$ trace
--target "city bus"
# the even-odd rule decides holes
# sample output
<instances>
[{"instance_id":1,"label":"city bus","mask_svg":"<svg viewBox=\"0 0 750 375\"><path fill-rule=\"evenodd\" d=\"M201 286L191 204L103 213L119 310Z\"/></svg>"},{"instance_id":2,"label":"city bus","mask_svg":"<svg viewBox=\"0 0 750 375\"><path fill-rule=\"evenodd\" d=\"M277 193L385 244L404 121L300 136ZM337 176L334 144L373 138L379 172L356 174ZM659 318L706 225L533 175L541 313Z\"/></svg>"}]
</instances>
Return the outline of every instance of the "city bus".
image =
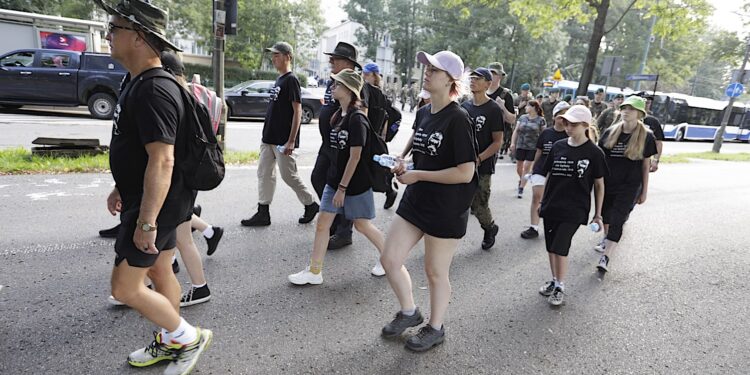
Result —
<instances>
[{"instance_id":1,"label":"city bus","mask_svg":"<svg viewBox=\"0 0 750 375\"><path fill-rule=\"evenodd\" d=\"M650 112L661 121L666 139L672 139L676 141L691 140L713 140L720 125L728 102L676 93L656 93ZM750 106L736 102L724 134L724 140L736 140L747 141L750 133Z\"/></svg>"},{"instance_id":2,"label":"city bus","mask_svg":"<svg viewBox=\"0 0 750 375\"><path fill-rule=\"evenodd\" d=\"M596 84L589 84L588 89L587 96L593 100L595 93L599 88L604 89L606 88L606 101L609 102L618 94L622 94L626 97L635 93L632 89L627 88L623 90L618 87L600 85ZM579 83L577 81L561 80L554 87L560 88L560 98L564 98L566 95L570 95L575 99Z\"/></svg>"}]
</instances>

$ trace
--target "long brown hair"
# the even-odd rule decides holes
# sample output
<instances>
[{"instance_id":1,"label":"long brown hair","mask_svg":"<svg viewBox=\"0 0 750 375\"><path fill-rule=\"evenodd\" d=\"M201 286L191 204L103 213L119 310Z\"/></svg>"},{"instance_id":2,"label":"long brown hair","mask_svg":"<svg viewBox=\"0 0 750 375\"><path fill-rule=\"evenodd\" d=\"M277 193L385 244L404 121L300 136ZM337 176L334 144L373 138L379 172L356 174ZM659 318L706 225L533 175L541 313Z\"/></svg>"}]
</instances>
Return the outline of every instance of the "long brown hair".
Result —
<instances>
[{"instance_id":1,"label":"long brown hair","mask_svg":"<svg viewBox=\"0 0 750 375\"><path fill-rule=\"evenodd\" d=\"M347 109L347 115L353 112L361 109L361 102L357 97L355 93L347 89L351 96L351 100ZM339 108L332 117L330 121L330 126L336 128L340 128L342 124L343 117L341 108Z\"/></svg>"},{"instance_id":2,"label":"long brown hair","mask_svg":"<svg viewBox=\"0 0 750 375\"><path fill-rule=\"evenodd\" d=\"M538 116L543 117L544 117L543 109L537 100L530 100L527 104L527 105L532 106L535 110Z\"/></svg>"}]
</instances>

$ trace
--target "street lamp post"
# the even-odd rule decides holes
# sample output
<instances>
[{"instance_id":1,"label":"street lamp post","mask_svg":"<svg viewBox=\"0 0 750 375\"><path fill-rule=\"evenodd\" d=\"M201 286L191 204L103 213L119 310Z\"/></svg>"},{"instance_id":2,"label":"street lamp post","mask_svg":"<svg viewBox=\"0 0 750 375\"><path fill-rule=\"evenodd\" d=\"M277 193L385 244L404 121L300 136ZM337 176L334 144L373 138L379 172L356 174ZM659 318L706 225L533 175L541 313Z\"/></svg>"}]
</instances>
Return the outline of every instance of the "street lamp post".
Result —
<instances>
[{"instance_id":1,"label":"street lamp post","mask_svg":"<svg viewBox=\"0 0 750 375\"><path fill-rule=\"evenodd\" d=\"M721 125L716 134L713 145L712 152L719 153L723 142L723 137L730 118L735 100L735 97L730 97L729 102L723 116L722 120ZM747 64L748 60L750 56L750 35L746 42L746 49L744 58L736 81L742 83L745 72L745 68Z\"/></svg>"},{"instance_id":2,"label":"street lamp post","mask_svg":"<svg viewBox=\"0 0 750 375\"><path fill-rule=\"evenodd\" d=\"M213 24L214 44L212 64L213 64L213 75L214 89L218 98L224 101L224 56L225 34L225 25L226 19L225 0L213 0ZM228 108L226 104L222 106L222 111L217 134L217 139L221 148L224 149L225 145L225 130L227 119L227 112Z\"/></svg>"}]
</instances>

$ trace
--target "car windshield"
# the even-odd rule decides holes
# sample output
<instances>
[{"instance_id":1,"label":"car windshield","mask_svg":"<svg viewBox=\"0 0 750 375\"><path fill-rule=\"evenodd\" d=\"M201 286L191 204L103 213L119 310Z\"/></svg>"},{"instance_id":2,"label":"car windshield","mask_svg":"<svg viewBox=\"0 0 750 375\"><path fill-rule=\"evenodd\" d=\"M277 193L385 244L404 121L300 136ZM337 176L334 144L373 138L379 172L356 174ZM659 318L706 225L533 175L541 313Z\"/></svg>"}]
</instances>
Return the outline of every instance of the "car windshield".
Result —
<instances>
[{"instance_id":1,"label":"car windshield","mask_svg":"<svg viewBox=\"0 0 750 375\"><path fill-rule=\"evenodd\" d=\"M238 91L242 89L250 83L248 82L243 82L241 83L236 85L228 89L227 91Z\"/></svg>"}]
</instances>

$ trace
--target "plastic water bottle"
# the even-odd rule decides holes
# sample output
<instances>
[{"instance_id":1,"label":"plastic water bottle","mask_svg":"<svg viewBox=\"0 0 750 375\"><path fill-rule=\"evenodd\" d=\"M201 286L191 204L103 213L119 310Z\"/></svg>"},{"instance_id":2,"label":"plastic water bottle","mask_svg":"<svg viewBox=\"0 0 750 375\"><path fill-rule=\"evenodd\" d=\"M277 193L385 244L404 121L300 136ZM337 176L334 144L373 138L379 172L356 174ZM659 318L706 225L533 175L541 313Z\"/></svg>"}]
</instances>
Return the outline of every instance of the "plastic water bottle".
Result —
<instances>
[{"instance_id":1,"label":"plastic water bottle","mask_svg":"<svg viewBox=\"0 0 750 375\"><path fill-rule=\"evenodd\" d=\"M284 152L285 154L286 149L285 145L277 145L276 147L278 151L279 152L283 154ZM292 150L292 155L297 155L296 150L294 150L293 152Z\"/></svg>"},{"instance_id":2,"label":"plastic water bottle","mask_svg":"<svg viewBox=\"0 0 750 375\"><path fill-rule=\"evenodd\" d=\"M598 223L594 222L593 222L589 224L589 227L592 232L598 232L600 229L600 225Z\"/></svg>"},{"instance_id":3,"label":"plastic water bottle","mask_svg":"<svg viewBox=\"0 0 750 375\"><path fill-rule=\"evenodd\" d=\"M381 166L392 169L396 167L399 163L397 157L391 155L385 154L380 155L373 155L373 161L378 162ZM405 166L407 170L413 170L413 163L409 163Z\"/></svg>"}]
</instances>

